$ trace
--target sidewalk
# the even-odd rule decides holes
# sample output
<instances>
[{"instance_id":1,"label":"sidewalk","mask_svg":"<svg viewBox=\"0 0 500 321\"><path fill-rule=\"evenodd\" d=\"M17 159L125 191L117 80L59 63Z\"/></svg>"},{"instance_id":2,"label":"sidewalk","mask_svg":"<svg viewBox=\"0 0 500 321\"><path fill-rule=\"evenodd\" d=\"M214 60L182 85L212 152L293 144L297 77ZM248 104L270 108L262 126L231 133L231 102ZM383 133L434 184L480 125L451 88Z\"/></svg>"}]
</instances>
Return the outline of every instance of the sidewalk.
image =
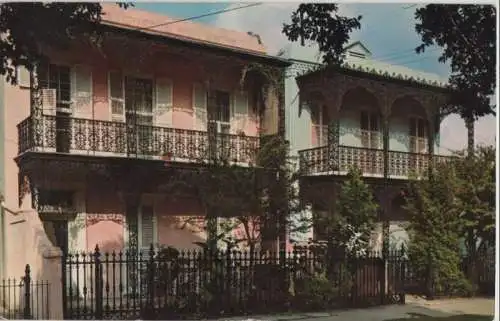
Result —
<instances>
[{"instance_id":1,"label":"sidewalk","mask_svg":"<svg viewBox=\"0 0 500 321\"><path fill-rule=\"evenodd\" d=\"M407 318L418 316L443 317L466 314L485 315L494 315L494 299L485 299L481 298L467 299L458 299L427 301L416 298L407 298L407 304L403 305L392 305L363 309L341 310L328 312L306 313L282 314L219 319L219 320L236 321L297 321L301 320L328 321L358 320L363 321L382 321L394 319Z\"/></svg>"}]
</instances>

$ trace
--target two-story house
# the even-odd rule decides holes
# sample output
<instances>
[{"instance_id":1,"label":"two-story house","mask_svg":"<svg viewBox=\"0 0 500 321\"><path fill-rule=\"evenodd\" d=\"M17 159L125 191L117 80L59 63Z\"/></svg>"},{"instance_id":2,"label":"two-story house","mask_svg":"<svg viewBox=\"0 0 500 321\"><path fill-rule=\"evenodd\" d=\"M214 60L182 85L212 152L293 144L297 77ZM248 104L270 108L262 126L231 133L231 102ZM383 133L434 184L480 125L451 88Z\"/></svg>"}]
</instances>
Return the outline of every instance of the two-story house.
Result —
<instances>
[{"instance_id":1,"label":"two-story house","mask_svg":"<svg viewBox=\"0 0 500 321\"><path fill-rule=\"evenodd\" d=\"M242 166L254 164L261 136L278 134L279 94L260 72L248 69L249 65L255 64L279 71L289 64L286 60L269 56L258 38L249 34L216 28L189 21L179 21L160 15L131 8L124 11L114 4L104 4L102 27L104 34L102 46L94 46L83 40L76 40L67 51L59 51L41 46L50 59L49 64L40 64L32 74L20 67L18 85L13 86L2 79L0 88L1 142L1 190L8 208L18 208L25 193L31 193L32 205L39 214L49 239L64 251L91 250L98 244L102 252L134 247L143 249L153 243L185 248L197 247L192 242L206 240L206 232L192 224L180 224L179 217L204 217L206 213L194 194L171 197L164 186L177 177L176 172L204 167L212 155ZM19 238L6 226L6 258L16 255L9 245Z\"/></svg>"},{"instance_id":2,"label":"two-story house","mask_svg":"<svg viewBox=\"0 0 500 321\"><path fill-rule=\"evenodd\" d=\"M406 219L402 192L411 174L421 174L426 170L430 161L441 161L446 158L437 155L439 150L440 107L445 103L447 95L446 83L436 75L413 70L371 59L371 52L359 41L346 47L346 59L342 67L321 68L317 62L306 61L293 53L300 51L291 45L287 53L292 64L287 70L286 89L286 104L287 108L286 131L293 157L298 161L301 173L301 193L311 209L307 215L312 219L318 215L324 215L335 204L335 196L349 168L354 165L361 170L365 179L373 188L374 197L379 205L380 220L390 221L389 231L393 246L405 239L407 235L400 223ZM322 238L321 226L316 225L307 233L298 237L300 242ZM380 249L382 241L380 226L374 237L374 246Z\"/></svg>"}]
</instances>

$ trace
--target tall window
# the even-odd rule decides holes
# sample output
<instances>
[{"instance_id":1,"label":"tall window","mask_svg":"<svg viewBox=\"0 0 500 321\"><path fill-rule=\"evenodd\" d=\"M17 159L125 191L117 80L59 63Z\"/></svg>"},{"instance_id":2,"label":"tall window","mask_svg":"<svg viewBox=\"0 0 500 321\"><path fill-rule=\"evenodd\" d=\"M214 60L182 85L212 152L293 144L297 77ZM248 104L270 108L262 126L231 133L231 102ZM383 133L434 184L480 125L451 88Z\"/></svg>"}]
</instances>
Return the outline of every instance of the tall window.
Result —
<instances>
[{"instance_id":1,"label":"tall window","mask_svg":"<svg viewBox=\"0 0 500 321\"><path fill-rule=\"evenodd\" d=\"M420 118L412 117L410 120L410 152L419 153L426 153L427 151L428 138L427 131L427 123L424 119Z\"/></svg>"},{"instance_id":2,"label":"tall window","mask_svg":"<svg viewBox=\"0 0 500 321\"><path fill-rule=\"evenodd\" d=\"M313 138L313 145L318 146L316 147L323 146L328 146L328 131L329 119L326 105L321 105L319 106L313 106L311 109L312 122Z\"/></svg>"},{"instance_id":3,"label":"tall window","mask_svg":"<svg viewBox=\"0 0 500 321\"><path fill-rule=\"evenodd\" d=\"M367 112L363 111L361 114L361 143L364 148L379 149L381 146L380 121L380 118L378 114L373 112Z\"/></svg>"},{"instance_id":4,"label":"tall window","mask_svg":"<svg viewBox=\"0 0 500 321\"><path fill-rule=\"evenodd\" d=\"M41 65L38 71L38 77L39 85L41 89L56 89L56 95L57 107L61 107L66 108L70 107L71 101L71 74L70 67L52 64L48 65Z\"/></svg>"},{"instance_id":5,"label":"tall window","mask_svg":"<svg viewBox=\"0 0 500 321\"><path fill-rule=\"evenodd\" d=\"M230 94L227 92L215 90L213 93L215 101L215 119L217 126L217 132L219 133L230 134Z\"/></svg>"}]
</instances>

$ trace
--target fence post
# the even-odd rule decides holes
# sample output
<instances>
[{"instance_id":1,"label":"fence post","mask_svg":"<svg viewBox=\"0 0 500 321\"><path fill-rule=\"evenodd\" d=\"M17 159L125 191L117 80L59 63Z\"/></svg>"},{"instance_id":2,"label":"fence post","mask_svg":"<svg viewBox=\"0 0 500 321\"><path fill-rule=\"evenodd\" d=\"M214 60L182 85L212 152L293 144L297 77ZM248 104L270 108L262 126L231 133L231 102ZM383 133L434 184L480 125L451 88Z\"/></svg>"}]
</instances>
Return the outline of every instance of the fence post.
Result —
<instances>
[{"instance_id":1,"label":"fence post","mask_svg":"<svg viewBox=\"0 0 500 321\"><path fill-rule=\"evenodd\" d=\"M406 284L406 266L405 247L403 243L401 249L401 250L399 258L400 266L400 281L400 302L401 304L405 304Z\"/></svg>"},{"instance_id":2,"label":"fence post","mask_svg":"<svg viewBox=\"0 0 500 321\"><path fill-rule=\"evenodd\" d=\"M102 319L103 313L103 298L102 277L100 257L100 253L98 245L96 245L94 254L95 268L95 292L96 290L95 299L95 319Z\"/></svg>"},{"instance_id":3,"label":"fence post","mask_svg":"<svg viewBox=\"0 0 500 321\"><path fill-rule=\"evenodd\" d=\"M30 268L29 264L26 264L25 270L24 281L24 301L23 318L26 319L31 319L31 309L30 305L31 299L31 294L30 292L31 288L30 283L31 285Z\"/></svg>"}]
</instances>

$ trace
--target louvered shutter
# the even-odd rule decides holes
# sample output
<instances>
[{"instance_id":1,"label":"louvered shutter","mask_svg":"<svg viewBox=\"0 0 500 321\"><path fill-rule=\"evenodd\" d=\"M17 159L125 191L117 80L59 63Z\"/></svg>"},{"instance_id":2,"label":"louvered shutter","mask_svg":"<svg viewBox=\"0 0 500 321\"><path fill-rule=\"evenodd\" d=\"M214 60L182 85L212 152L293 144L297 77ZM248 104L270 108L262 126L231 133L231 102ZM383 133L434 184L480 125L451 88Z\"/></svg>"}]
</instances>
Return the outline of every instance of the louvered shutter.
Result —
<instances>
[{"instance_id":1,"label":"louvered shutter","mask_svg":"<svg viewBox=\"0 0 500 321\"><path fill-rule=\"evenodd\" d=\"M92 110L92 76L91 69L86 66L74 66L72 70L72 90L73 112L76 117L80 117L91 116Z\"/></svg>"},{"instance_id":2,"label":"louvered shutter","mask_svg":"<svg viewBox=\"0 0 500 321\"><path fill-rule=\"evenodd\" d=\"M245 91L238 91L233 92L233 103L231 125L231 130L233 134L238 134L238 132L245 132L247 118L248 116L248 93Z\"/></svg>"},{"instance_id":3,"label":"louvered shutter","mask_svg":"<svg viewBox=\"0 0 500 321\"><path fill-rule=\"evenodd\" d=\"M370 148L377 149L380 147L380 141L379 126L379 118L377 114L373 112L370 116Z\"/></svg>"},{"instance_id":4,"label":"louvered shutter","mask_svg":"<svg viewBox=\"0 0 500 321\"><path fill-rule=\"evenodd\" d=\"M145 254L149 253L149 249L151 245L155 243L154 219L153 208L152 206L142 206L141 213L141 245L142 249Z\"/></svg>"},{"instance_id":5,"label":"louvered shutter","mask_svg":"<svg viewBox=\"0 0 500 321\"><path fill-rule=\"evenodd\" d=\"M173 85L170 79L161 78L156 80L156 98L155 121L156 125L164 127L168 127L172 125L172 118L173 96Z\"/></svg>"},{"instance_id":6,"label":"louvered shutter","mask_svg":"<svg viewBox=\"0 0 500 321\"><path fill-rule=\"evenodd\" d=\"M125 122L125 101L123 85L123 77L121 73L117 72L110 72L108 75L109 79L108 84L109 82L109 98L111 111L111 115L112 121L116 121Z\"/></svg>"},{"instance_id":7,"label":"louvered shutter","mask_svg":"<svg viewBox=\"0 0 500 321\"><path fill-rule=\"evenodd\" d=\"M369 122L369 116L367 112L362 111L360 115L361 138L361 143L362 147L369 148L370 146Z\"/></svg>"},{"instance_id":8,"label":"louvered shutter","mask_svg":"<svg viewBox=\"0 0 500 321\"><path fill-rule=\"evenodd\" d=\"M320 142L321 146L325 146L328 145L328 132L329 120L327 106L322 104L321 108L321 112L320 131Z\"/></svg>"},{"instance_id":9,"label":"louvered shutter","mask_svg":"<svg viewBox=\"0 0 500 321\"><path fill-rule=\"evenodd\" d=\"M417 152L417 119L415 118L410 118L410 144L409 149L410 147L410 152Z\"/></svg>"},{"instance_id":10,"label":"louvered shutter","mask_svg":"<svg viewBox=\"0 0 500 321\"><path fill-rule=\"evenodd\" d=\"M26 67L24 66L18 66L17 69L17 84L21 87L29 88L31 83L30 77L30 73Z\"/></svg>"},{"instance_id":11,"label":"louvered shutter","mask_svg":"<svg viewBox=\"0 0 500 321\"><path fill-rule=\"evenodd\" d=\"M207 94L205 86L198 84L193 84L193 107L195 119L195 129L203 131L207 131Z\"/></svg>"},{"instance_id":12,"label":"louvered shutter","mask_svg":"<svg viewBox=\"0 0 500 321\"><path fill-rule=\"evenodd\" d=\"M56 114L56 108L57 96L56 89L41 89L42 107L43 113L44 115L48 115L55 116Z\"/></svg>"},{"instance_id":13,"label":"louvered shutter","mask_svg":"<svg viewBox=\"0 0 500 321\"><path fill-rule=\"evenodd\" d=\"M423 152L423 153L427 152L427 142L428 144L427 137L427 128L426 123L424 119L418 119L417 136L418 141L417 152Z\"/></svg>"}]
</instances>

